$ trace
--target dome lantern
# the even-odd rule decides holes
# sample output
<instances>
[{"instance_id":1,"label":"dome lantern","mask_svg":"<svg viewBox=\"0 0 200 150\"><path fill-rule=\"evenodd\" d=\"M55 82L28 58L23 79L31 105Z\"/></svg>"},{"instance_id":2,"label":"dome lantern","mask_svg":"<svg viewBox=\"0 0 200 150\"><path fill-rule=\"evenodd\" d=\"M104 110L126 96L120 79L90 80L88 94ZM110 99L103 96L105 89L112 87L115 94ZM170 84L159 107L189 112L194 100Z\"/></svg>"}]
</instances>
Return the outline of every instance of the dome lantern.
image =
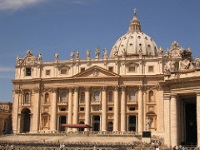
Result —
<instances>
[{"instance_id":1,"label":"dome lantern","mask_svg":"<svg viewBox=\"0 0 200 150\"><path fill-rule=\"evenodd\" d=\"M129 31L137 32L141 32L141 27L140 22L137 17L136 13L136 9L134 9L134 13L133 18L130 22L129 29Z\"/></svg>"}]
</instances>

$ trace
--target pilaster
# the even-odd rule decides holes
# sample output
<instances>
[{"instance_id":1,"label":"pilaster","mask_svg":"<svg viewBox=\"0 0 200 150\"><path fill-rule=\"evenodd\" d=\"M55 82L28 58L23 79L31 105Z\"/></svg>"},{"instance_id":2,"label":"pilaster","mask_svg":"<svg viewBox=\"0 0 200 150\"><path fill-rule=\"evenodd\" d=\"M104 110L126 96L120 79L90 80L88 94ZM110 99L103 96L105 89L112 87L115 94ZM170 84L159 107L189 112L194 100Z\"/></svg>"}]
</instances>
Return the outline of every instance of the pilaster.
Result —
<instances>
[{"instance_id":1,"label":"pilaster","mask_svg":"<svg viewBox=\"0 0 200 150\"><path fill-rule=\"evenodd\" d=\"M106 119L107 121L107 116L106 101L106 87L102 87L102 131L106 131L107 129L107 125L106 127L107 124Z\"/></svg>"},{"instance_id":2,"label":"pilaster","mask_svg":"<svg viewBox=\"0 0 200 150\"><path fill-rule=\"evenodd\" d=\"M121 131L125 131L126 129L126 96L125 98L126 91L126 87L122 87L121 103Z\"/></svg>"},{"instance_id":3,"label":"pilaster","mask_svg":"<svg viewBox=\"0 0 200 150\"><path fill-rule=\"evenodd\" d=\"M119 104L118 91L119 89L117 85L114 89L114 126L113 131L118 131L119 116Z\"/></svg>"},{"instance_id":4,"label":"pilaster","mask_svg":"<svg viewBox=\"0 0 200 150\"><path fill-rule=\"evenodd\" d=\"M71 88L69 88L69 94L68 101L69 99L68 104L68 124L72 124L72 103L73 93L73 89ZM68 131L71 131L71 128L68 128Z\"/></svg>"},{"instance_id":5,"label":"pilaster","mask_svg":"<svg viewBox=\"0 0 200 150\"><path fill-rule=\"evenodd\" d=\"M19 125L21 124L18 124L18 116L19 118L18 114L19 102L20 94L20 90L16 90L12 93L14 93L13 108L12 115L12 121L13 133L16 134L14 133L19 133L18 126Z\"/></svg>"},{"instance_id":6,"label":"pilaster","mask_svg":"<svg viewBox=\"0 0 200 150\"><path fill-rule=\"evenodd\" d=\"M50 128L51 126L51 131L56 131L56 125L57 119L56 121L57 115L57 89L52 89L52 105L51 120L51 124Z\"/></svg>"},{"instance_id":7,"label":"pilaster","mask_svg":"<svg viewBox=\"0 0 200 150\"><path fill-rule=\"evenodd\" d=\"M196 96L196 106L197 120L197 147L200 147L200 93L197 93Z\"/></svg>"},{"instance_id":8,"label":"pilaster","mask_svg":"<svg viewBox=\"0 0 200 150\"><path fill-rule=\"evenodd\" d=\"M40 90L41 89L33 89L34 97L34 102L33 105L34 105L33 109L34 107L33 112L34 110L33 115L33 120L34 120L32 128L32 132L37 133L39 130L39 113L40 107L39 109L40 96L40 92L39 94Z\"/></svg>"},{"instance_id":9,"label":"pilaster","mask_svg":"<svg viewBox=\"0 0 200 150\"><path fill-rule=\"evenodd\" d=\"M74 92L74 102L73 115L73 124L77 124L78 122L78 87L75 87ZM76 130L78 129L73 129Z\"/></svg>"},{"instance_id":10,"label":"pilaster","mask_svg":"<svg viewBox=\"0 0 200 150\"><path fill-rule=\"evenodd\" d=\"M143 130L143 106L142 108L143 102L143 92L142 94L143 90L143 86L139 86L138 97L138 132L140 132L140 134Z\"/></svg>"},{"instance_id":11,"label":"pilaster","mask_svg":"<svg viewBox=\"0 0 200 150\"><path fill-rule=\"evenodd\" d=\"M91 125L90 124L90 88L89 87L85 87L85 105L86 103L85 108L85 124ZM86 131L88 131L88 128L85 128Z\"/></svg>"}]
</instances>

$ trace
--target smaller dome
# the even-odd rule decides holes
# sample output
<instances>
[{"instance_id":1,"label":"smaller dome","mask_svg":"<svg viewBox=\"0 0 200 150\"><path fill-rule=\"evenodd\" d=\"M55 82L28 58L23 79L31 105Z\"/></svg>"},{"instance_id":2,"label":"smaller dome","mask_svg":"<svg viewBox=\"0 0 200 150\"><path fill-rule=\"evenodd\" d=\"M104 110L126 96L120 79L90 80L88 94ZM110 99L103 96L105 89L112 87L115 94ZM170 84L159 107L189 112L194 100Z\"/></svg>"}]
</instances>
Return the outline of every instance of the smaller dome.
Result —
<instances>
[{"instance_id":1,"label":"smaller dome","mask_svg":"<svg viewBox=\"0 0 200 150\"><path fill-rule=\"evenodd\" d=\"M139 20L138 20L136 15L136 11L134 11L134 15L133 18L130 23L128 32L119 38L116 42L112 48L110 55L110 57L121 56L126 56L139 55L140 52L143 55L148 55L157 56L157 53L158 49L156 44L152 39L152 38L141 31L141 26Z\"/></svg>"}]
</instances>

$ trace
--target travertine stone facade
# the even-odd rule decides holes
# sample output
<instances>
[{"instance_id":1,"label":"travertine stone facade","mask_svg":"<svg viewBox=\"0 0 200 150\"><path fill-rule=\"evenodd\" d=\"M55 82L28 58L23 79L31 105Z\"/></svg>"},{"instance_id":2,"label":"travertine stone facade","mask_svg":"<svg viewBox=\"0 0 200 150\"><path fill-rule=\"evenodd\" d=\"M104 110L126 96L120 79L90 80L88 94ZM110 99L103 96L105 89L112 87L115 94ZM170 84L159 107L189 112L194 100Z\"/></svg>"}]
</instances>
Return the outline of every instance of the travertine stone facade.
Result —
<instances>
[{"instance_id":1,"label":"travertine stone facade","mask_svg":"<svg viewBox=\"0 0 200 150\"><path fill-rule=\"evenodd\" d=\"M130 24L127 33L118 39L112 48L109 57L107 48L103 50L103 58L99 48L94 49L95 58L91 58L91 50L86 50L86 58L81 59L79 51L75 52L71 52L69 60L59 60L59 54L55 53L55 59L51 62L46 62L42 60L42 55L34 56L30 49L23 58L17 57L15 78L13 81L13 133L20 133L28 132L37 133L42 132L73 131L77 131L77 128L64 128L61 124L87 124L92 126L91 131L102 131L125 132L132 131L140 135L144 131L150 130L152 134L164 138L165 143L172 146L177 145L183 142L200 146L200 131L199 127L200 121L199 117L200 105L199 103L200 99L200 58L193 59L191 49L182 49L177 42L173 42L169 50L164 51L162 47L158 48L154 41L147 35L141 31L141 26L135 12ZM193 134L193 138L189 137Z\"/></svg>"},{"instance_id":2,"label":"travertine stone facade","mask_svg":"<svg viewBox=\"0 0 200 150\"><path fill-rule=\"evenodd\" d=\"M11 123L11 115L12 107L12 103L8 102L0 102L0 135L5 134L11 133L12 129L10 128L12 128Z\"/></svg>"}]
</instances>

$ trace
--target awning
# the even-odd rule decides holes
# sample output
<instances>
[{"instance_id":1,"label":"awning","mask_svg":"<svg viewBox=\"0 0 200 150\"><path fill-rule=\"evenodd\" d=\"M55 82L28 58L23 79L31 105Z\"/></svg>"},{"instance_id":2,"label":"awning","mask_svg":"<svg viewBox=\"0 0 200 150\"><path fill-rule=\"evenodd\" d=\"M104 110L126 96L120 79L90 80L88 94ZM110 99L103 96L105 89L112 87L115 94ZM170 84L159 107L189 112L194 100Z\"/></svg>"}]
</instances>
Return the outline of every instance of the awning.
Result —
<instances>
[{"instance_id":1,"label":"awning","mask_svg":"<svg viewBox=\"0 0 200 150\"><path fill-rule=\"evenodd\" d=\"M64 127L75 128L92 128L90 125L86 124L62 124L60 125Z\"/></svg>"}]
</instances>

